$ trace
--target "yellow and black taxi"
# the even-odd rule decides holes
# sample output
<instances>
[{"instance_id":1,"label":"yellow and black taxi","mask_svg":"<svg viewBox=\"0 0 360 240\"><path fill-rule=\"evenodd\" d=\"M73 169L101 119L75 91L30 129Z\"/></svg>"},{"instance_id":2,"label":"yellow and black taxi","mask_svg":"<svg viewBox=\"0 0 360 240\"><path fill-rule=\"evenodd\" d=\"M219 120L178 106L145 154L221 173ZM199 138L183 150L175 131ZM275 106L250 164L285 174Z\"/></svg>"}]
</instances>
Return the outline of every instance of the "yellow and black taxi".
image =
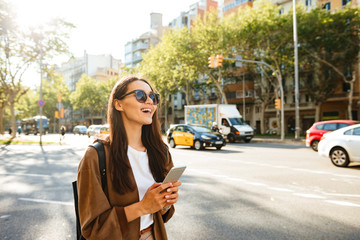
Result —
<instances>
[{"instance_id":1,"label":"yellow and black taxi","mask_svg":"<svg viewBox=\"0 0 360 240\"><path fill-rule=\"evenodd\" d=\"M168 130L167 138L168 144L169 142L170 147L174 148L178 145L189 146L198 150L204 149L206 147L216 147L217 150L220 150L226 144L223 135L217 132L214 132L209 128L199 125L181 124L174 126Z\"/></svg>"}]
</instances>

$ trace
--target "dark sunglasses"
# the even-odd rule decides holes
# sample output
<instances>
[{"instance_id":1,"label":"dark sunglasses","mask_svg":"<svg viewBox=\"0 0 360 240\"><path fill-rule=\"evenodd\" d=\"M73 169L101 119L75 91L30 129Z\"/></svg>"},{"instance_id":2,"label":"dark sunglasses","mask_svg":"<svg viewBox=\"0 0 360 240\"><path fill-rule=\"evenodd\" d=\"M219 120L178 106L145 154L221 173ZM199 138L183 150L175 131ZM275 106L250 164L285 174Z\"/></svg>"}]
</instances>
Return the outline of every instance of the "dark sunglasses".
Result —
<instances>
[{"instance_id":1,"label":"dark sunglasses","mask_svg":"<svg viewBox=\"0 0 360 240\"><path fill-rule=\"evenodd\" d=\"M148 95L145 91L141 90L134 90L126 94L119 98L119 100L120 100L131 94L135 93L136 100L141 103L145 103L148 97L152 100L153 104L155 105L159 104L160 99L160 95L156 93L152 92L151 91Z\"/></svg>"}]
</instances>

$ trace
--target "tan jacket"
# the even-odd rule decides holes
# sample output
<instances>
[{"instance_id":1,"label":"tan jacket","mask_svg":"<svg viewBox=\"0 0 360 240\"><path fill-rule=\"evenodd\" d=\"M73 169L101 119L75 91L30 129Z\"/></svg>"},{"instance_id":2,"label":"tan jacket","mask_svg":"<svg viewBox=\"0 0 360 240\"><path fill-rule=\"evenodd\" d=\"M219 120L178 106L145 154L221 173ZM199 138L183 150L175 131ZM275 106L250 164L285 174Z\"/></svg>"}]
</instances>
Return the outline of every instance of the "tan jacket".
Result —
<instances>
[{"instance_id":1,"label":"tan jacket","mask_svg":"<svg viewBox=\"0 0 360 240\"><path fill-rule=\"evenodd\" d=\"M124 211L124 207L139 201L139 197L138 190L121 195L114 190L111 178L111 172L109 169L109 146L104 145L106 158L107 186L104 193L102 189L98 163L98 156L96 150L91 147L88 148L78 167L78 178L77 184L78 192L79 214L81 228L83 236L87 239L103 240L119 240L123 239L130 240L138 240L140 231L140 217L128 223ZM161 215L159 211L153 214L154 223L153 228L155 239L159 240L163 240L167 239L164 223L168 221L173 215L175 210L173 206L165 215ZM166 167L168 172L173 165L171 158ZM133 181L136 182L132 174Z\"/></svg>"}]
</instances>

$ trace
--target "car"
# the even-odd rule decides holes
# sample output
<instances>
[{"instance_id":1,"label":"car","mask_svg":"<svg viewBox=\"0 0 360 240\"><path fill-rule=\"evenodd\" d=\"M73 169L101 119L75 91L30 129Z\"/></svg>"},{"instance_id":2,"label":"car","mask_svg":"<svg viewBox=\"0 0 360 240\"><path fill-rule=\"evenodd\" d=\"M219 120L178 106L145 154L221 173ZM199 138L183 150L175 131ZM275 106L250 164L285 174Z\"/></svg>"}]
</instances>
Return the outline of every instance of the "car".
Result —
<instances>
[{"instance_id":1,"label":"car","mask_svg":"<svg viewBox=\"0 0 360 240\"><path fill-rule=\"evenodd\" d=\"M91 136L95 136L100 133L100 129L102 125L90 125L88 129L87 130L87 134L90 139Z\"/></svg>"},{"instance_id":2,"label":"car","mask_svg":"<svg viewBox=\"0 0 360 240\"><path fill-rule=\"evenodd\" d=\"M100 129L100 135L106 135L110 134L109 129L109 124L104 124L106 125L102 125Z\"/></svg>"},{"instance_id":3,"label":"car","mask_svg":"<svg viewBox=\"0 0 360 240\"><path fill-rule=\"evenodd\" d=\"M318 153L320 156L329 157L331 161L335 166L340 167L346 167L352 162L360 162L360 124L356 124L346 127L342 128L332 132L324 134L318 146Z\"/></svg>"},{"instance_id":4,"label":"car","mask_svg":"<svg viewBox=\"0 0 360 240\"><path fill-rule=\"evenodd\" d=\"M76 136L76 134L82 135L86 135L87 131L87 127L83 125L77 125L76 127L75 125L73 132Z\"/></svg>"},{"instance_id":5,"label":"car","mask_svg":"<svg viewBox=\"0 0 360 240\"><path fill-rule=\"evenodd\" d=\"M332 131L357 123L358 123L358 121L350 120L330 120L328 121L322 121L314 123L306 132L306 145L307 147L311 147L314 151L318 151L318 144L320 141L323 134Z\"/></svg>"},{"instance_id":6,"label":"car","mask_svg":"<svg viewBox=\"0 0 360 240\"><path fill-rule=\"evenodd\" d=\"M197 150L201 150L207 147L216 147L217 151L227 144L226 143L223 135L217 132L213 132L210 128L200 125L180 124L169 129L167 137L167 140L170 146L170 147L174 148L178 145L189 146Z\"/></svg>"}]
</instances>

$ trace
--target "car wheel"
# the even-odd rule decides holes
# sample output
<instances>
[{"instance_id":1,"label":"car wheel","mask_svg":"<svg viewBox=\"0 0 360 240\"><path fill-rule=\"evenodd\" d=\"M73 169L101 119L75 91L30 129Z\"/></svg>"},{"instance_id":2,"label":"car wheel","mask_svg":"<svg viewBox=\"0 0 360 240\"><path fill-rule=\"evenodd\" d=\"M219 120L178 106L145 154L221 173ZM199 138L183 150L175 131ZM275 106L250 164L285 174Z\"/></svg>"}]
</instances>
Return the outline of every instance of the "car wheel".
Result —
<instances>
[{"instance_id":1,"label":"car wheel","mask_svg":"<svg viewBox=\"0 0 360 240\"><path fill-rule=\"evenodd\" d=\"M319 141L317 140L315 140L311 142L311 148L315 151L317 152L318 151L318 147Z\"/></svg>"},{"instance_id":2,"label":"car wheel","mask_svg":"<svg viewBox=\"0 0 360 240\"><path fill-rule=\"evenodd\" d=\"M228 139L230 143L234 143L235 142L235 138L231 133L229 136L228 134Z\"/></svg>"},{"instance_id":3,"label":"car wheel","mask_svg":"<svg viewBox=\"0 0 360 240\"><path fill-rule=\"evenodd\" d=\"M248 143L252 140L250 139L246 139L244 140L246 144L247 143Z\"/></svg>"},{"instance_id":4,"label":"car wheel","mask_svg":"<svg viewBox=\"0 0 360 240\"><path fill-rule=\"evenodd\" d=\"M194 143L194 148L197 150L201 150L202 148L202 143L198 140L197 139Z\"/></svg>"},{"instance_id":5,"label":"car wheel","mask_svg":"<svg viewBox=\"0 0 360 240\"><path fill-rule=\"evenodd\" d=\"M335 166L340 167L347 167L350 161L347 152L342 148L340 147L336 147L332 149L330 153L330 157L331 161Z\"/></svg>"},{"instance_id":6,"label":"car wheel","mask_svg":"<svg viewBox=\"0 0 360 240\"><path fill-rule=\"evenodd\" d=\"M175 148L176 146L175 141L174 143L174 139L170 139L170 146L171 148Z\"/></svg>"},{"instance_id":7,"label":"car wheel","mask_svg":"<svg viewBox=\"0 0 360 240\"><path fill-rule=\"evenodd\" d=\"M218 150L221 150L222 146L216 146L217 151Z\"/></svg>"}]
</instances>

